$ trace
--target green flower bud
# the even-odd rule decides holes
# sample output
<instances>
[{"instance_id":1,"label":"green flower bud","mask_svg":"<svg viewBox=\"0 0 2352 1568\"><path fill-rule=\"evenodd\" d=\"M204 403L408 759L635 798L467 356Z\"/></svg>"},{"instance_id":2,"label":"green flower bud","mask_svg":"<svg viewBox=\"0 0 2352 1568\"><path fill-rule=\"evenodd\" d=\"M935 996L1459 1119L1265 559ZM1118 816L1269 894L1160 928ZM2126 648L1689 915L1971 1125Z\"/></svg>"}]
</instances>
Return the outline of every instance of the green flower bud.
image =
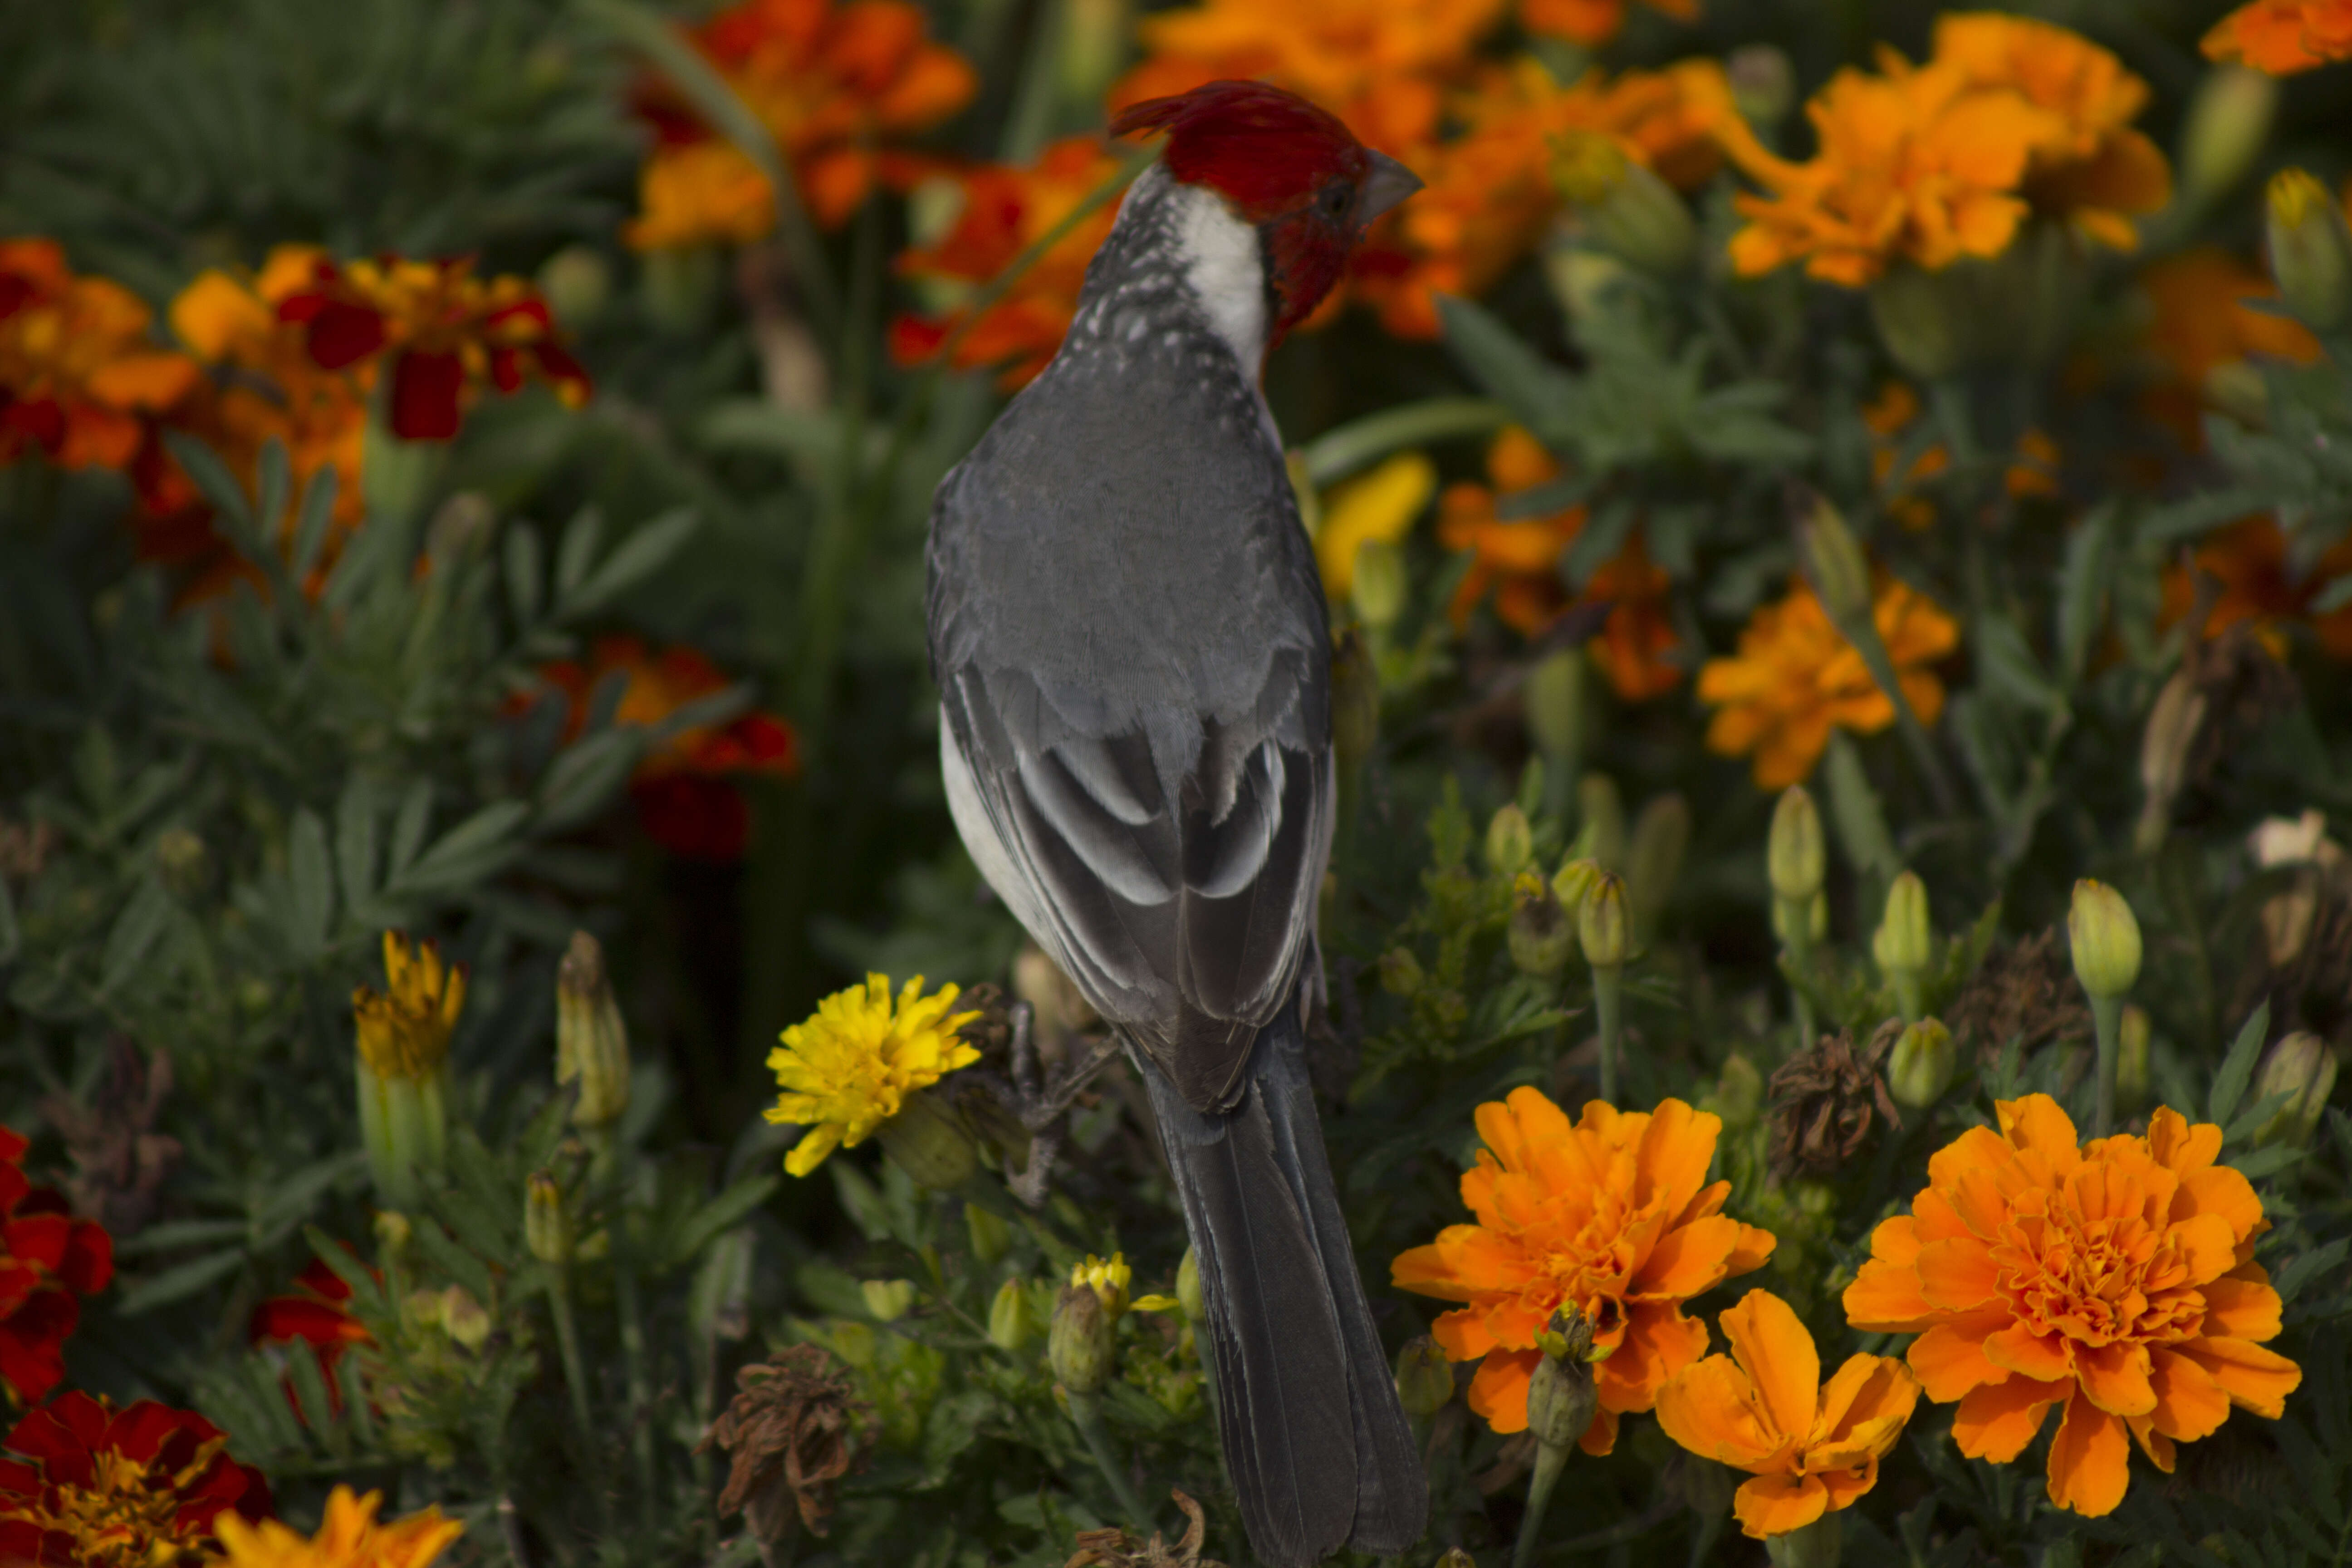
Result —
<instances>
[{"instance_id":1,"label":"green flower bud","mask_svg":"<svg viewBox=\"0 0 2352 1568\"><path fill-rule=\"evenodd\" d=\"M541 266L536 279L550 310L561 325L574 331L583 329L600 316L609 300L612 288L611 268L603 254L584 244L572 244L556 252Z\"/></svg>"},{"instance_id":2,"label":"green flower bud","mask_svg":"<svg viewBox=\"0 0 2352 1568\"><path fill-rule=\"evenodd\" d=\"M1807 579L1832 620L1842 626L1866 623L1874 611L1870 568L1864 551L1840 512L1822 496L1811 493L1796 525L1798 549Z\"/></svg>"},{"instance_id":3,"label":"green flower bud","mask_svg":"<svg viewBox=\"0 0 2352 1568\"><path fill-rule=\"evenodd\" d=\"M2120 1109L2128 1111L2146 1104L2150 1080L2151 1019L2147 1010L2136 1005L2127 1005L2122 1009L2118 1028L2117 1079L2117 1098Z\"/></svg>"},{"instance_id":4,"label":"green flower bud","mask_svg":"<svg viewBox=\"0 0 2352 1568\"><path fill-rule=\"evenodd\" d=\"M1197 1250L1189 1246L1177 1272L1175 1289L1180 1307L1188 1322L1198 1324L1205 1321L1205 1308Z\"/></svg>"},{"instance_id":5,"label":"green flower bud","mask_svg":"<svg viewBox=\"0 0 2352 1568\"><path fill-rule=\"evenodd\" d=\"M385 1209L377 1211L373 1223L379 1251L387 1263L397 1263L405 1253L413 1238L412 1226L406 1215L395 1210Z\"/></svg>"},{"instance_id":6,"label":"green flower bud","mask_svg":"<svg viewBox=\"0 0 2352 1568\"><path fill-rule=\"evenodd\" d=\"M2267 237L2272 269L2284 300L2293 313L2315 331L2331 332L2344 325L2352 310L2352 233L2347 233L2346 218L2326 188L2307 172L2290 167L2273 176L2268 187Z\"/></svg>"},{"instance_id":7,"label":"green flower bud","mask_svg":"<svg viewBox=\"0 0 2352 1568\"><path fill-rule=\"evenodd\" d=\"M1450 1548L1436 1563L1435 1568L1478 1568L1475 1561L1468 1552L1458 1546Z\"/></svg>"},{"instance_id":8,"label":"green flower bud","mask_svg":"<svg viewBox=\"0 0 2352 1568\"><path fill-rule=\"evenodd\" d=\"M1331 702L1332 742L1337 761L1343 773L1349 773L1372 753L1378 742L1381 696L1379 678L1373 656L1360 629L1350 626L1335 635L1331 673L1332 689Z\"/></svg>"},{"instance_id":9,"label":"green flower bud","mask_svg":"<svg viewBox=\"0 0 2352 1568\"><path fill-rule=\"evenodd\" d=\"M1591 1359L1591 1321L1571 1308L1556 1311L1539 1342L1545 1351L1532 1375L1528 1396L1528 1430L1541 1446L1562 1450L1578 1443L1590 1425L1599 1405Z\"/></svg>"},{"instance_id":10,"label":"green flower bud","mask_svg":"<svg viewBox=\"0 0 2352 1568\"><path fill-rule=\"evenodd\" d=\"M1754 1124L1762 1108L1765 1085L1760 1070L1744 1055L1736 1053L1727 1058L1707 1107L1721 1118L1727 1131L1737 1131Z\"/></svg>"},{"instance_id":11,"label":"green flower bud","mask_svg":"<svg viewBox=\"0 0 2352 1568\"><path fill-rule=\"evenodd\" d=\"M1430 1420L1453 1398L1454 1384L1451 1364L1444 1350L1432 1336L1421 1335L1406 1342L1397 1354L1395 1380L1400 1400L1409 1416L1419 1423Z\"/></svg>"},{"instance_id":12,"label":"green flower bud","mask_svg":"<svg viewBox=\"0 0 2352 1568\"><path fill-rule=\"evenodd\" d=\"M978 1165L971 1142L956 1117L929 1091L917 1091L903 1098L898 1114L883 1123L875 1132L887 1155L919 1186L935 1192L952 1192L977 1173Z\"/></svg>"},{"instance_id":13,"label":"green flower bud","mask_svg":"<svg viewBox=\"0 0 2352 1568\"><path fill-rule=\"evenodd\" d=\"M2307 1142L2322 1119L2338 1074L2338 1060L2325 1041L2314 1033L2300 1030L2285 1037L2273 1049L2259 1073L2255 1089L2255 1102L2278 1095L2290 1096L2286 1104L2256 1135L2257 1142L2283 1142L2297 1148Z\"/></svg>"},{"instance_id":14,"label":"green flower bud","mask_svg":"<svg viewBox=\"0 0 2352 1568\"><path fill-rule=\"evenodd\" d=\"M463 1288L453 1284L438 1294L439 1324L452 1340L471 1352L479 1352L496 1326L490 1313Z\"/></svg>"},{"instance_id":15,"label":"green flower bud","mask_svg":"<svg viewBox=\"0 0 2352 1568\"><path fill-rule=\"evenodd\" d=\"M1349 595L1359 618L1378 632L1386 632L1400 618L1406 603L1409 588L1407 570L1402 550L1394 541L1375 538L1365 540L1357 550Z\"/></svg>"},{"instance_id":16,"label":"green flower bud","mask_svg":"<svg viewBox=\"0 0 2352 1568\"><path fill-rule=\"evenodd\" d=\"M1579 913L1579 934L1580 945L1588 963L1597 969L1622 965L1628 959L1630 943L1623 883L1616 875L1605 871L1596 879Z\"/></svg>"},{"instance_id":17,"label":"green flower bud","mask_svg":"<svg viewBox=\"0 0 2352 1568\"><path fill-rule=\"evenodd\" d=\"M1629 158L1616 139L1601 132L1570 132L1554 142L1553 181L1568 202L1582 215L1586 232L1598 247L1640 270L1660 278L1678 272L1688 264L1696 244L1696 225L1682 198L1653 171Z\"/></svg>"},{"instance_id":18,"label":"green flower bud","mask_svg":"<svg viewBox=\"0 0 2352 1568\"><path fill-rule=\"evenodd\" d=\"M1507 929L1508 948L1514 963L1521 972L1539 978L1557 973L1565 964L1577 940L1570 918L1549 884L1534 872L1522 871L1515 880L1513 904Z\"/></svg>"},{"instance_id":19,"label":"green flower bud","mask_svg":"<svg viewBox=\"0 0 2352 1568\"><path fill-rule=\"evenodd\" d=\"M1926 888L1916 874L1906 870L1896 876L1889 888L1883 921L1873 938L1873 955L1882 971L1891 976L1917 973L1930 963L1931 932Z\"/></svg>"},{"instance_id":20,"label":"green flower bud","mask_svg":"<svg viewBox=\"0 0 2352 1568\"><path fill-rule=\"evenodd\" d=\"M990 1342L1007 1352L1018 1351L1035 1336L1036 1327L1029 1302L1029 1292L1024 1281L1009 1279L1001 1285L992 1302L988 1318L987 1331Z\"/></svg>"},{"instance_id":21,"label":"green flower bud","mask_svg":"<svg viewBox=\"0 0 2352 1568\"><path fill-rule=\"evenodd\" d=\"M570 1262L574 1249L573 1226L560 1187L549 1173L534 1172L527 1178L524 1228L527 1246L532 1256L543 1263L561 1265Z\"/></svg>"},{"instance_id":22,"label":"green flower bud","mask_svg":"<svg viewBox=\"0 0 2352 1568\"><path fill-rule=\"evenodd\" d=\"M1524 710L1528 731L1538 750L1547 757L1564 757L1575 751L1582 727L1587 697L1582 652L1574 648L1559 648L1549 654L1530 669L1524 690Z\"/></svg>"},{"instance_id":23,"label":"green flower bud","mask_svg":"<svg viewBox=\"0 0 2352 1568\"><path fill-rule=\"evenodd\" d=\"M1683 866L1692 833L1692 816L1686 799L1678 792L1670 792L1648 801L1634 821L1628 855L1626 880L1637 940L1647 942L1668 902Z\"/></svg>"},{"instance_id":24,"label":"green flower bud","mask_svg":"<svg viewBox=\"0 0 2352 1568\"><path fill-rule=\"evenodd\" d=\"M1417 994L1425 984L1425 974L1416 956L1409 948L1394 948L1382 954L1379 966L1381 987L1391 994L1408 998Z\"/></svg>"},{"instance_id":25,"label":"green flower bud","mask_svg":"<svg viewBox=\"0 0 2352 1568\"><path fill-rule=\"evenodd\" d=\"M1592 889L1602 873L1600 866L1591 858L1570 858L1564 863L1552 880L1552 891L1573 925Z\"/></svg>"},{"instance_id":26,"label":"green flower bud","mask_svg":"<svg viewBox=\"0 0 2352 1568\"><path fill-rule=\"evenodd\" d=\"M203 838L185 827L172 826L157 836L153 847L157 869L164 887L177 898L188 901L202 893L210 877L209 853Z\"/></svg>"},{"instance_id":27,"label":"green flower bud","mask_svg":"<svg viewBox=\"0 0 2352 1568\"><path fill-rule=\"evenodd\" d=\"M992 1267L1009 1253L1012 1240L1010 1229L1005 1221L993 1212L976 1204L967 1203L963 1208L973 1258L983 1267Z\"/></svg>"},{"instance_id":28,"label":"green flower bud","mask_svg":"<svg viewBox=\"0 0 2352 1568\"><path fill-rule=\"evenodd\" d=\"M1579 784L1579 817L1581 826L1570 852L1575 858L1591 858L1605 870L1621 871L1625 863L1627 837L1626 819L1618 786L1611 776L1598 772L1585 773Z\"/></svg>"},{"instance_id":29,"label":"green flower bud","mask_svg":"<svg viewBox=\"0 0 2352 1568\"><path fill-rule=\"evenodd\" d=\"M917 1289L911 1280L901 1279L889 1280L871 1279L861 1282L860 1291L867 1310L878 1322L890 1323L904 1316L913 1304Z\"/></svg>"},{"instance_id":30,"label":"green flower bud","mask_svg":"<svg viewBox=\"0 0 2352 1568\"><path fill-rule=\"evenodd\" d=\"M630 1098L630 1058L626 1028L611 987L599 943L585 931L575 931L557 974L557 1084L578 1083L578 1093L571 1114L573 1123L586 1130L610 1127L626 1110Z\"/></svg>"},{"instance_id":31,"label":"green flower bud","mask_svg":"<svg viewBox=\"0 0 2352 1568\"><path fill-rule=\"evenodd\" d=\"M1907 1026L1891 1051L1886 1076L1889 1091L1897 1103L1910 1109L1926 1109L1941 1097L1956 1074L1956 1054L1949 1030L1939 1021L1931 1016Z\"/></svg>"},{"instance_id":32,"label":"green flower bud","mask_svg":"<svg viewBox=\"0 0 2352 1568\"><path fill-rule=\"evenodd\" d=\"M1842 1561L1843 1512L1830 1510L1810 1524L1783 1534L1768 1537L1765 1543L1769 1560L1774 1568L1838 1568Z\"/></svg>"},{"instance_id":33,"label":"green flower bud","mask_svg":"<svg viewBox=\"0 0 2352 1568\"><path fill-rule=\"evenodd\" d=\"M877 1363L877 1340L872 1328L866 1324L848 1320L834 1320L828 1325L827 1338L835 1352L847 1364L861 1371L872 1369Z\"/></svg>"},{"instance_id":34,"label":"green flower bud","mask_svg":"<svg viewBox=\"0 0 2352 1568\"><path fill-rule=\"evenodd\" d=\"M1801 904L1808 903L1822 889L1826 868L1825 841L1822 818L1811 795L1801 785L1792 785L1783 792L1775 808L1768 840L1768 876L1777 897Z\"/></svg>"},{"instance_id":35,"label":"green flower bud","mask_svg":"<svg viewBox=\"0 0 2352 1568\"><path fill-rule=\"evenodd\" d=\"M1527 816L1516 804L1508 804L1497 810L1490 822L1485 843L1486 858L1492 873L1513 878L1527 868L1533 860L1533 834Z\"/></svg>"},{"instance_id":36,"label":"green flower bud","mask_svg":"<svg viewBox=\"0 0 2352 1568\"><path fill-rule=\"evenodd\" d=\"M1110 1376L1112 1353L1112 1321L1096 1290L1085 1286L1070 1286L1061 1289L1050 1326L1048 1339L1048 1362L1057 1381L1073 1398L1097 1394Z\"/></svg>"},{"instance_id":37,"label":"green flower bud","mask_svg":"<svg viewBox=\"0 0 2352 1568\"><path fill-rule=\"evenodd\" d=\"M2224 63L2209 69L2191 100L2185 119L2179 163L2181 194L2189 205L2204 205L2227 194L2245 176L2266 143L2275 114L2279 83L2267 74L2239 64Z\"/></svg>"},{"instance_id":38,"label":"green flower bud","mask_svg":"<svg viewBox=\"0 0 2352 1568\"><path fill-rule=\"evenodd\" d=\"M1793 947L1799 939L1792 935L1797 921L1801 918L1802 940L1809 943L1817 943L1826 939L1828 929L1828 902L1825 892L1816 892L1802 905L1776 898L1772 902L1770 921L1773 933L1783 944Z\"/></svg>"},{"instance_id":39,"label":"green flower bud","mask_svg":"<svg viewBox=\"0 0 2352 1568\"><path fill-rule=\"evenodd\" d=\"M2136 982L2142 958L2141 934L2128 903L2112 888L2087 878L2075 882L2067 924L2074 969L2085 992L2094 998L2105 999L2126 995Z\"/></svg>"}]
</instances>

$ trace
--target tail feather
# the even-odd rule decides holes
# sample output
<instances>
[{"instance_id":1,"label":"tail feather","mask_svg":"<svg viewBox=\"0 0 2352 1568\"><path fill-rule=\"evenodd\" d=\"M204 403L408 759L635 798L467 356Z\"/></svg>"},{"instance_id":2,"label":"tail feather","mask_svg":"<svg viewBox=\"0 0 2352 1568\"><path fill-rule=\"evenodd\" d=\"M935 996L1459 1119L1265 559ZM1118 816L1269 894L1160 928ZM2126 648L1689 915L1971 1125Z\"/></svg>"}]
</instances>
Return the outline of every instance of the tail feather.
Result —
<instances>
[{"instance_id":1,"label":"tail feather","mask_svg":"<svg viewBox=\"0 0 2352 1568\"><path fill-rule=\"evenodd\" d=\"M1345 1544L1382 1554L1402 1552L1423 1533L1426 1486L1356 1268L1308 1085L1295 1009L1286 1008L1256 1042L1243 1098L1224 1114L1195 1112L1149 1059L1134 1052L1149 1088L1198 1257L1223 1442L1253 1549L1270 1568L1308 1568Z\"/></svg>"}]
</instances>

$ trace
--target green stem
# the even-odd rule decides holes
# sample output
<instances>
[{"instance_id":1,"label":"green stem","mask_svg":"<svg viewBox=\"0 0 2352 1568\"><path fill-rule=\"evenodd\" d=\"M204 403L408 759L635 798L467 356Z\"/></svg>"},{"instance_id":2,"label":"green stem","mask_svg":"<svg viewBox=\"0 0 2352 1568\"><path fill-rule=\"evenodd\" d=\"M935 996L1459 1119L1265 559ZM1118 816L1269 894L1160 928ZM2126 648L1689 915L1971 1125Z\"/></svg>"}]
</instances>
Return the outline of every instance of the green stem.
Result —
<instances>
[{"instance_id":1,"label":"green stem","mask_svg":"<svg viewBox=\"0 0 2352 1568\"><path fill-rule=\"evenodd\" d=\"M549 1292L558 1341L560 1355L572 1413L585 1453L593 1454L594 1434L588 1396L588 1387L571 1291L571 1271L568 1264L559 1264L552 1268Z\"/></svg>"},{"instance_id":2,"label":"green stem","mask_svg":"<svg viewBox=\"0 0 2352 1568\"><path fill-rule=\"evenodd\" d=\"M1917 971L1897 970L1891 973L1890 978L1896 999L1898 1011L1906 1025L1919 1022L1925 1015L1920 974Z\"/></svg>"},{"instance_id":3,"label":"green stem","mask_svg":"<svg viewBox=\"0 0 2352 1568\"><path fill-rule=\"evenodd\" d=\"M1148 1527L1151 1520L1121 1467L1116 1462L1101 1416L1098 1395L1069 1394L1069 1404L1073 1423L1077 1428L1096 1465L1113 1493L1129 1523L1139 1529Z\"/></svg>"},{"instance_id":4,"label":"green stem","mask_svg":"<svg viewBox=\"0 0 2352 1568\"><path fill-rule=\"evenodd\" d=\"M2094 1136L2105 1137L2114 1133L2122 997L2092 995L2089 1000L2096 1034L2096 1089Z\"/></svg>"},{"instance_id":5,"label":"green stem","mask_svg":"<svg viewBox=\"0 0 2352 1568\"><path fill-rule=\"evenodd\" d=\"M1536 1546L1553 1490L1565 1467L1570 1449L1568 1446L1538 1445L1536 1465L1529 1484L1528 1500L1512 1558L1513 1568L1528 1568L1535 1559Z\"/></svg>"},{"instance_id":6,"label":"green stem","mask_svg":"<svg viewBox=\"0 0 2352 1568\"><path fill-rule=\"evenodd\" d=\"M1600 1097L1606 1103L1616 1106L1622 1024L1622 964L1593 965L1592 978L1600 1045Z\"/></svg>"},{"instance_id":7,"label":"green stem","mask_svg":"<svg viewBox=\"0 0 2352 1568\"><path fill-rule=\"evenodd\" d=\"M1788 966L1803 973L1808 968L1811 947L1810 909L1793 900L1780 900L1781 922L1785 931L1784 952ZM1819 1038L1811 999L1805 989L1791 980L1790 985L1791 1007L1798 1034L1798 1050L1810 1049Z\"/></svg>"},{"instance_id":8,"label":"green stem","mask_svg":"<svg viewBox=\"0 0 2352 1568\"><path fill-rule=\"evenodd\" d=\"M1840 628L1862 658L1874 680L1894 706L1898 729L1929 789L1939 812L1948 816L1958 812L1958 795L1930 737L1901 685L1896 668L1874 621L1867 617L1849 617Z\"/></svg>"}]
</instances>

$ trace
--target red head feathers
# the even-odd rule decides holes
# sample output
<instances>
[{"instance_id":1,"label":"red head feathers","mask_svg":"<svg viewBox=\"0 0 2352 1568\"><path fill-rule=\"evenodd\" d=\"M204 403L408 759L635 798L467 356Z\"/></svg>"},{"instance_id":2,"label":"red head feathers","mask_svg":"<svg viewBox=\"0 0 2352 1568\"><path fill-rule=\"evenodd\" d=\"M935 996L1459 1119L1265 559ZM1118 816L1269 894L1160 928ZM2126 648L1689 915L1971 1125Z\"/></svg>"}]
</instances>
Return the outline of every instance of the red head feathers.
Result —
<instances>
[{"instance_id":1,"label":"red head feathers","mask_svg":"<svg viewBox=\"0 0 2352 1568\"><path fill-rule=\"evenodd\" d=\"M1366 225L1421 186L1421 181L1395 161L1364 147L1340 120L1297 95L1264 83L1220 79L1179 96L1138 102L1116 117L1110 128L1114 136L1164 130L1170 136L1163 160L1174 181L1220 191L1239 217L1265 232L1270 271L1282 305L1272 336L1275 341L1312 310L1339 278L1347 255Z\"/></svg>"}]
</instances>

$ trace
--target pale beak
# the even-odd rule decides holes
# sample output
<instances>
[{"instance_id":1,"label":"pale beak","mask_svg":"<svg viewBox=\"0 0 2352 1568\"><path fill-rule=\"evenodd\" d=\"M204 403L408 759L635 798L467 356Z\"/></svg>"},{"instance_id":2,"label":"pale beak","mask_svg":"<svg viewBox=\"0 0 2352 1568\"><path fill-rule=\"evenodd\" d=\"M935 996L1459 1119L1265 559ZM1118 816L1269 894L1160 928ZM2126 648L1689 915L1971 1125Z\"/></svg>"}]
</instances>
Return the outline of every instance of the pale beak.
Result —
<instances>
[{"instance_id":1,"label":"pale beak","mask_svg":"<svg viewBox=\"0 0 2352 1568\"><path fill-rule=\"evenodd\" d=\"M1424 182L1402 163L1376 151L1369 152L1370 170L1361 185L1355 216L1359 225L1369 226L1372 221L1423 188Z\"/></svg>"}]
</instances>

